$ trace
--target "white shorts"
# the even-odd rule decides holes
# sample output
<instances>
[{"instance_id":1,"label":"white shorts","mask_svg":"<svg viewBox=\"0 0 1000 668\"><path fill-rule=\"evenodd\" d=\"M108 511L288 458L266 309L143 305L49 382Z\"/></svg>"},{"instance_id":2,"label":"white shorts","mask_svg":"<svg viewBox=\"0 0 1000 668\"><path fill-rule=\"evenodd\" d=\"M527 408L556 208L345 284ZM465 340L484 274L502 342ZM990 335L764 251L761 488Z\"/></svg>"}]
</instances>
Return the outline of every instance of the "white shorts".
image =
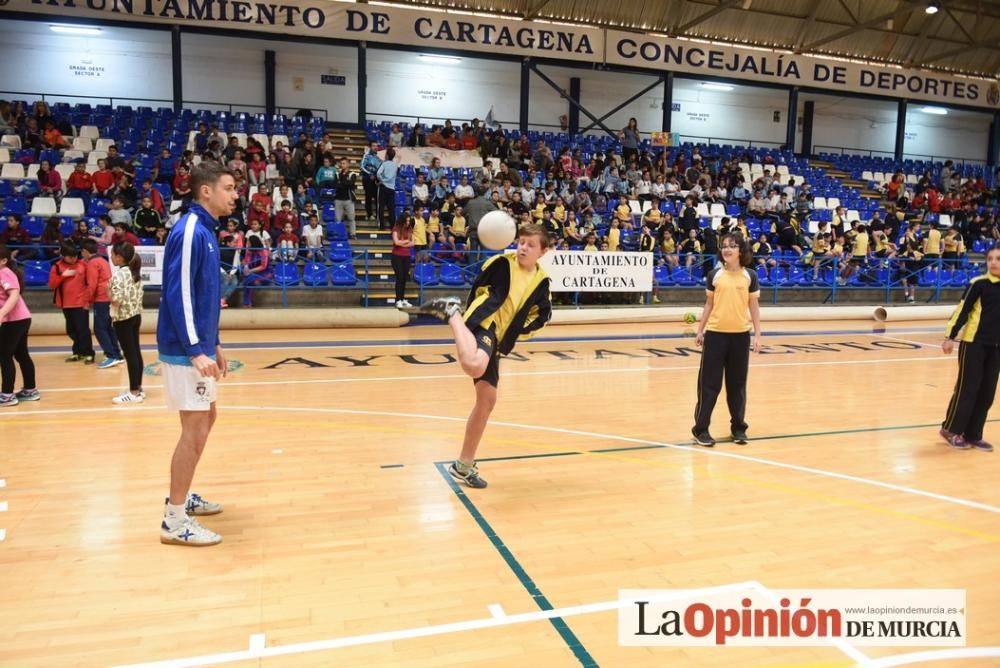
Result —
<instances>
[{"instance_id":1,"label":"white shorts","mask_svg":"<svg viewBox=\"0 0 1000 668\"><path fill-rule=\"evenodd\" d=\"M202 377L193 366L172 365L164 362L161 365L167 410L176 411L208 411L217 398L217 383L215 377Z\"/></svg>"}]
</instances>

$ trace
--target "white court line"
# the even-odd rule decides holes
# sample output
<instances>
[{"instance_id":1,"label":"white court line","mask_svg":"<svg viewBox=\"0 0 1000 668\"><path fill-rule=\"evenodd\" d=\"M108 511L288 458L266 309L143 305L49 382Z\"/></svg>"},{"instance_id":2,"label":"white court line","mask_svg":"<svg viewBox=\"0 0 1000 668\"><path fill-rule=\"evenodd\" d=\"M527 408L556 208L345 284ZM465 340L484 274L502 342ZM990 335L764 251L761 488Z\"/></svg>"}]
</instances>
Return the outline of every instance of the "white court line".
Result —
<instances>
[{"instance_id":1,"label":"white court line","mask_svg":"<svg viewBox=\"0 0 1000 668\"><path fill-rule=\"evenodd\" d=\"M6 485L6 480L4 479L0 479L0 488L4 488Z\"/></svg>"},{"instance_id":2,"label":"white court line","mask_svg":"<svg viewBox=\"0 0 1000 668\"><path fill-rule=\"evenodd\" d=\"M927 498L994 513L1000 513L1000 507L880 481L826 470L722 451L616 435L546 426L497 421L490 421L492 425L565 434L667 448L699 453L703 455L728 458L858 483ZM292 407L282 407L282 410L290 411L397 417L438 420L465 423L468 417L439 416L398 412L351 409ZM55 409L2 413L0 417L11 417L50 414L71 414L116 411L164 410L164 406L144 406L126 408L116 407L76 409ZM257 406L222 406L223 410L262 411L268 408Z\"/></svg>"},{"instance_id":3,"label":"white court line","mask_svg":"<svg viewBox=\"0 0 1000 668\"><path fill-rule=\"evenodd\" d=\"M0 512L4 512L8 511L8 502L4 501L3 501L1 502L0 503Z\"/></svg>"},{"instance_id":4,"label":"white court line","mask_svg":"<svg viewBox=\"0 0 1000 668\"><path fill-rule=\"evenodd\" d=\"M218 654L125 665L116 668L185 668L288 655L314 652L468 631L611 611L631 605L633 601L624 598L610 601L496 617L482 618L458 622L391 631L253 649ZM661 602L685 598L693 593L704 594L735 592L757 589L760 585L755 582L750 581L700 589L693 592L672 592L662 596L642 599L654 602Z\"/></svg>"},{"instance_id":5,"label":"white court line","mask_svg":"<svg viewBox=\"0 0 1000 668\"><path fill-rule=\"evenodd\" d=\"M938 349L939 345L907 339L891 336L884 334L875 334L875 336L886 339L920 346L925 348Z\"/></svg>"},{"instance_id":6,"label":"white court line","mask_svg":"<svg viewBox=\"0 0 1000 668\"><path fill-rule=\"evenodd\" d=\"M420 341L414 342L403 340L398 342L370 343L361 342L303 346L302 343L315 344L315 341L292 342L288 345L269 347L263 347L252 342L242 342L222 345L225 351L234 350L242 351L251 350L291 350L314 349L320 350L337 349L417 347L454 346L449 334L438 341ZM574 338L570 340L538 338L518 342L519 347L526 345L619 342L637 341L642 342L660 342L676 340L682 341L688 339L680 337L661 338L657 337L643 338L611 338L596 336L592 338ZM866 336L872 334L868 332L853 331L845 332L827 331L815 335L820 336ZM777 339L815 334L815 332L804 330L793 330L774 335ZM71 347L66 349L36 352L32 351L32 355L65 355L71 352ZM937 330L916 330L912 333L930 333ZM153 348L142 351L146 353L156 353ZM443 331L445 325L441 325Z\"/></svg>"},{"instance_id":7,"label":"white court line","mask_svg":"<svg viewBox=\"0 0 1000 668\"><path fill-rule=\"evenodd\" d=\"M234 382L223 380L220 387L329 384L363 382L378 382L419 381L449 379L467 379L468 375L461 373L451 374L396 376L294 380L258 381L242 381ZM603 369L576 369L541 371L504 372L503 377L559 376L589 374L642 373L656 373L700 369L699 365L664 367L638 367ZM751 364L750 368L872 364L880 364L950 360L955 359L950 356L930 357L884 358L865 360L840 360L762 364ZM123 387L117 386L93 386L43 389L44 393L103 391L120 391ZM163 385L144 385L144 389L162 389ZM10 412L0 413L0 417L19 414L24 412ZM134 410L142 407L129 407L121 410Z\"/></svg>"},{"instance_id":8,"label":"white court line","mask_svg":"<svg viewBox=\"0 0 1000 668\"><path fill-rule=\"evenodd\" d=\"M165 405L141 405L143 406L117 407L110 406L106 407L54 409L47 409L26 411L12 410L14 411L0 413L0 418L12 418L36 415L63 414L97 413L100 412L120 412L124 414L135 411L165 410Z\"/></svg>"},{"instance_id":9,"label":"white court line","mask_svg":"<svg viewBox=\"0 0 1000 668\"><path fill-rule=\"evenodd\" d=\"M266 635L263 633L258 633L250 636L249 641L249 651L258 651L263 650L266 646Z\"/></svg>"},{"instance_id":10,"label":"white court line","mask_svg":"<svg viewBox=\"0 0 1000 668\"><path fill-rule=\"evenodd\" d=\"M857 666L868 668L871 666L871 659L865 654L842 638L828 637L826 639L830 645L836 648L856 662ZM772 601L773 604L779 604L779 597L773 592L759 582L754 582L759 591Z\"/></svg>"},{"instance_id":11,"label":"white court line","mask_svg":"<svg viewBox=\"0 0 1000 668\"><path fill-rule=\"evenodd\" d=\"M872 668L890 668L918 663L941 661L953 659L962 660L981 658L1000 658L1000 647L978 647L976 648L961 648L924 651L870 659Z\"/></svg>"},{"instance_id":12,"label":"white court line","mask_svg":"<svg viewBox=\"0 0 1000 668\"><path fill-rule=\"evenodd\" d=\"M488 610L494 618L503 618L507 616L501 604L491 604L487 606Z\"/></svg>"},{"instance_id":13,"label":"white court line","mask_svg":"<svg viewBox=\"0 0 1000 668\"><path fill-rule=\"evenodd\" d=\"M567 434L591 438L657 446L713 457L722 457L858 483L927 498L994 513L1000 513L1000 507L880 481L831 471L713 449L709 449L616 435L554 427L490 420L491 425L546 432ZM467 417L440 416L387 411L376 411L352 409L293 407L281 407L281 410L304 412L350 414L417 419L426 419L466 423ZM226 409L260 412L269 408L258 406L227 406Z\"/></svg>"},{"instance_id":14,"label":"white court line","mask_svg":"<svg viewBox=\"0 0 1000 668\"><path fill-rule=\"evenodd\" d=\"M6 530L4 529L0 529L0 542L4 541L6 537Z\"/></svg>"}]
</instances>

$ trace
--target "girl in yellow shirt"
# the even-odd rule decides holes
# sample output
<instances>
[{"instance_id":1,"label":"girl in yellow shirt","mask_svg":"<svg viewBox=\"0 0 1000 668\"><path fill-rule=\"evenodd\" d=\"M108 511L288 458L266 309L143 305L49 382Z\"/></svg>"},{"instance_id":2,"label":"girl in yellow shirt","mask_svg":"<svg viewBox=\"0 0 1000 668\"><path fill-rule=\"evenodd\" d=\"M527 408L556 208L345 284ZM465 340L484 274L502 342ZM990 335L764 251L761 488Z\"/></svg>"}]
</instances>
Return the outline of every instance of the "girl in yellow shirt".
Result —
<instances>
[{"instance_id":1,"label":"girl in yellow shirt","mask_svg":"<svg viewBox=\"0 0 1000 668\"><path fill-rule=\"evenodd\" d=\"M749 243L744 237L734 234L726 234L720 239L718 258L722 266L712 270L706 277L707 296L695 341L703 350L698 382L695 421L692 432L696 444L711 448L716 444L709 431L711 417L725 378L728 408L730 413L730 432L734 443L744 445L749 441L746 432L748 426L745 420L746 390L750 351L759 352L761 331L759 301L760 292L757 274L749 268L754 260Z\"/></svg>"}]
</instances>

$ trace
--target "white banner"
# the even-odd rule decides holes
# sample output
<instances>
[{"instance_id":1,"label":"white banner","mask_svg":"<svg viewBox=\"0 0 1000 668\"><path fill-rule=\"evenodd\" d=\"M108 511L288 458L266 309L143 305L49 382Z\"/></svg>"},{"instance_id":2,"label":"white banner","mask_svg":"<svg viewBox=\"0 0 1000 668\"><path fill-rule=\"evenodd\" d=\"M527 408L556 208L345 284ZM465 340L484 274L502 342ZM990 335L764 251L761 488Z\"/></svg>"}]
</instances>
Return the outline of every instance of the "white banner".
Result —
<instances>
[{"instance_id":1,"label":"white banner","mask_svg":"<svg viewBox=\"0 0 1000 668\"><path fill-rule=\"evenodd\" d=\"M996 109L1000 106L1000 84L994 81L931 72L856 63L756 49L714 45L701 41L651 36L647 34L534 21L520 21L452 12L312 0L285 0L279 4L237 0L0 0L0 11L54 15L75 20L99 19L185 25L206 28L246 30L292 36L301 35L388 44L584 62L588 65L606 63L666 72L670 71L808 87Z\"/></svg>"},{"instance_id":2,"label":"white banner","mask_svg":"<svg viewBox=\"0 0 1000 668\"><path fill-rule=\"evenodd\" d=\"M597 62L603 57L603 29L486 17L456 13L314 0L288 0L278 3L237 0L22 0L8 0L0 5L6 11L49 14L75 18L96 18L189 25L207 28L250 30L290 35L302 35L360 41L542 57Z\"/></svg>"},{"instance_id":3,"label":"white banner","mask_svg":"<svg viewBox=\"0 0 1000 668\"><path fill-rule=\"evenodd\" d=\"M141 245L136 247L136 251L141 259L142 264L140 272L142 281L145 286L160 286L162 281L163 266L165 246L143 246Z\"/></svg>"},{"instance_id":4,"label":"white banner","mask_svg":"<svg viewBox=\"0 0 1000 668\"><path fill-rule=\"evenodd\" d=\"M638 252L549 251L539 262L552 279L551 290L555 292L648 292L652 290L652 282L654 262L652 253Z\"/></svg>"},{"instance_id":5,"label":"white banner","mask_svg":"<svg viewBox=\"0 0 1000 668\"><path fill-rule=\"evenodd\" d=\"M450 168L466 168L475 169L483 167L483 159L477 151L453 150L434 147L412 148L396 148L396 162L403 165L411 165L417 167L429 167L434 157L440 159L442 167ZM385 150L379 152L379 157L385 159Z\"/></svg>"},{"instance_id":6,"label":"white banner","mask_svg":"<svg viewBox=\"0 0 1000 668\"><path fill-rule=\"evenodd\" d=\"M607 63L612 64L747 80L860 93L996 109L1000 104L1000 84L984 80L916 70L887 67L746 48L723 46L695 41L652 36L613 30L607 30Z\"/></svg>"}]
</instances>

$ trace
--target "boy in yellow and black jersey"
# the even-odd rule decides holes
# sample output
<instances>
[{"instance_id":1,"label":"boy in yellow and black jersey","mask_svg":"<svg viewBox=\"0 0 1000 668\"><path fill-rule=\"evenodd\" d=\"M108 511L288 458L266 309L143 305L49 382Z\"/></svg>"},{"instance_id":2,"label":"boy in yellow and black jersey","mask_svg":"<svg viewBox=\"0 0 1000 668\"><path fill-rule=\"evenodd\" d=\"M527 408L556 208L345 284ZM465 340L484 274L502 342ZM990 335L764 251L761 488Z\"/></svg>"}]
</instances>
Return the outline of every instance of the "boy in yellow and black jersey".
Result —
<instances>
[{"instance_id":1,"label":"boy in yellow and black jersey","mask_svg":"<svg viewBox=\"0 0 1000 668\"><path fill-rule=\"evenodd\" d=\"M410 313L432 315L448 322L455 338L458 360L464 372L474 380L476 402L467 423L461 454L449 467L449 474L457 481L474 488L484 488L488 485L479 475L475 460L480 441L496 401L500 358L511 353L517 341L529 339L546 324L551 316L550 279L537 261L549 249L550 237L545 228L535 224L526 224L518 230L517 252L494 256L487 261L472 286L467 306L463 312L461 299L456 297L438 298L412 309L403 309Z\"/></svg>"}]
</instances>

